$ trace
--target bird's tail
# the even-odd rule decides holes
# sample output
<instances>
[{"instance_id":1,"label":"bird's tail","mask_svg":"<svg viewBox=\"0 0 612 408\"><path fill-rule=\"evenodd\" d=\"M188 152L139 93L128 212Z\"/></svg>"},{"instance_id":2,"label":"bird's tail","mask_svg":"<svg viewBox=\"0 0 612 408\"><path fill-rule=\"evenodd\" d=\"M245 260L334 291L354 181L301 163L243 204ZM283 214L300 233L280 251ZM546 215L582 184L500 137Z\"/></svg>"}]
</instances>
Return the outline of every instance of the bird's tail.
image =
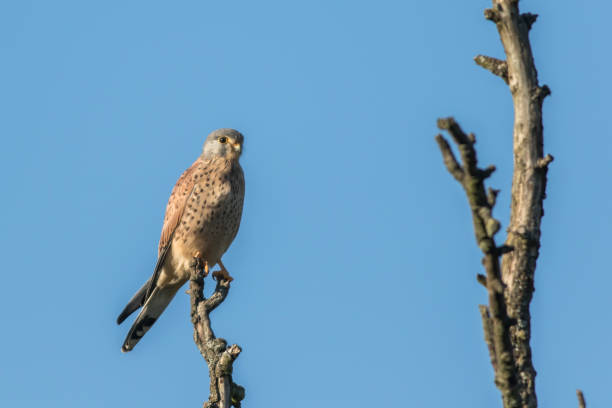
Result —
<instances>
[{"instance_id":1,"label":"bird's tail","mask_svg":"<svg viewBox=\"0 0 612 408\"><path fill-rule=\"evenodd\" d=\"M176 294L181 285L169 285L162 288L158 287L155 288L146 302L131 328L122 346L122 352L127 352L132 350L133 348L156 321ZM146 283L144 288L146 293Z\"/></svg>"},{"instance_id":2,"label":"bird's tail","mask_svg":"<svg viewBox=\"0 0 612 408\"><path fill-rule=\"evenodd\" d=\"M146 295L148 290L151 283L151 277L136 293L130 300L126 306L117 319L117 324L121 324L126 318L139 308L144 305L146 299Z\"/></svg>"}]
</instances>

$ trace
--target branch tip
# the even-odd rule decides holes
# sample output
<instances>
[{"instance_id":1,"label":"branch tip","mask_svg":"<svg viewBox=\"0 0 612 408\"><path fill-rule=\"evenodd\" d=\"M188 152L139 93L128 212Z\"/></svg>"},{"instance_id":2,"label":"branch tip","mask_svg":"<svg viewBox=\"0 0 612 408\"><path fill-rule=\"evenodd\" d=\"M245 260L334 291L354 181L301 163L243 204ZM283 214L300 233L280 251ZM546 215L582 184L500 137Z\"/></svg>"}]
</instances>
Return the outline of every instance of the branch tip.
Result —
<instances>
[{"instance_id":1,"label":"branch tip","mask_svg":"<svg viewBox=\"0 0 612 408\"><path fill-rule=\"evenodd\" d=\"M510 83L509 82L508 77L508 66L506 61L491 57L483 55L477 55L474 59L476 64L489 71L493 74L503 79L506 84Z\"/></svg>"},{"instance_id":2,"label":"branch tip","mask_svg":"<svg viewBox=\"0 0 612 408\"><path fill-rule=\"evenodd\" d=\"M529 31L533 25L536 21L538 17L538 15L537 14L527 13L523 13L522 15L521 13L521 18L526 25L528 29Z\"/></svg>"},{"instance_id":3,"label":"branch tip","mask_svg":"<svg viewBox=\"0 0 612 408\"><path fill-rule=\"evenodd\" d=\"M482 180L489 178L496 170L496 166L494 165L490 165L485 168L486 169L480 170L480 176Z\"/></svg>"},{"instance_id":4,"label":"branch tip","mask_svg":"<svg viewBox=\"0 0 612 408\"><path fill-rule=\"evenodd\" d=\"M547 156L538 159L536 163L536 168L541 169L547 169L549 164L554 160L553 156L549 154L545 155Z\"/></svg>"},{"instance_id":5,"label":"branch tip","mask_svg":"<svg viewBox=\"0 0 612 408\"><path fill-rule=\"evenodd\" d=\"M241 347L236 344L234 344L227 349L228 353L235 359L240 354L242 350Z\"/></svg>"},{"instance_id":6,"label":"branch tip","mask_svg":"<svg viewBox=\"0 0 612 408\"><path fill-rule=\"evenodd\" d=\"M456 123L453 117L448 117L444 118L439 118L437 121L437 127L442 130L449 130L452 126L456 124Z\"/></svg>"},{"instance_id":7,"label":"branch tip","mask_svg":"<svg viewBox=\"0 0 612 408\"><path fill-rule=\"evenodd\" d=\"M503 255L507 253L512 252L514 249L514 247L507 245L502 245L497 248L497 254L499 255Z\"/></svg>"},{"instance_id":8,"label":"branch tip","mask_svg":"<svg viewBox=\"0 0 612 408\"><path fill-rule=\"evenodd\" d=\"M578 404L579 408L586 408L586 402L582 390L578 389L577 388L576 392L578 400Z\"/></svg>"},{"instance_id":9,"label":"branch tip","mask_svg":"<svg viewBox=\"0 0 612 408\"><path fill-rule=\"evenodd\" d=\"M542 100L546 97L550 95L551 95L551 91L549 87L547 85L543 85L539 87L538 87L536 92L536 96L540 99Z\"/></svg>"},{"instance_id":10,"label":"branch tip","mask_svg":"<svg viewBox=\"0 0 612 408\"><path fill-rule=\"evenodd\" d=\"M469 145L469 149L473 149L471 145L473 144L469 136L465 134L459 125L452 116L445 118L439 118L437 121L437 125L439 129L448 131L455 142L459 145ZM475 135L474 138L475 141Z\"/></svg>"},{"instance_id":11,"label":"branch tip","mask_svg":"<svg viewBox=\"0 0 612 408\"><path fill-rule=\"evenodd\" d=\"M489 20L495 23L499 22L501 19L501 17L498 11L493 9L485 9L484 11L484 15L485 19Z\"/></svg>"}]
</instances>

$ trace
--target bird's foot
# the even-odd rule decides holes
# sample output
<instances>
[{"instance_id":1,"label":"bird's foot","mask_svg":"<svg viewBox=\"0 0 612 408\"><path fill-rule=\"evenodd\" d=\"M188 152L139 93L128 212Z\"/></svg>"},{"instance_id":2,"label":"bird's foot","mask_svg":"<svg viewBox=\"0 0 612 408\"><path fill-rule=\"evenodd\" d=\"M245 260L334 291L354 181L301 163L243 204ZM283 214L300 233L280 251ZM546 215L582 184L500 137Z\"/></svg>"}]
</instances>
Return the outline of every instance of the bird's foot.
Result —
<instances>
[{"instance_id":1,"label":"bird's foot","mask_svg":"<svg viewBox=\"0 0 612 408\"><path fill-rule=\"evenodd\" d=\"M213 273L213 278L214 278L218 281L225 280L229 282L233 281L234 280L229 274L227 270L221 261L218 261L219 265L221 268L221 270L215 271Z\"/></svg>"},{"instance_id":2,"label":"bird's foot","mask_svg":"<svg viewBox=\"0 0 612 408\"><path fill-rule=\"evenodd\" d=\"M190 267L194 268L197 273L201 274L205 277L209 274L209 269L208 262L203 259L201 255L200 251L196 251L193 256L193 260Z\"/></svg>"},{"instance_id":3,"label":"bird's foot","mask_svg":"<svg viewBox=\"0 0 612 408\"><path fill-rule=\"evenodd\" d=\"M231 277L227 271L228 270L219 270L213 272L213 278L214 278L218 281L225 280L229 282L233 281L234 279L235 278Z\"/></svg>"}]
</instances>

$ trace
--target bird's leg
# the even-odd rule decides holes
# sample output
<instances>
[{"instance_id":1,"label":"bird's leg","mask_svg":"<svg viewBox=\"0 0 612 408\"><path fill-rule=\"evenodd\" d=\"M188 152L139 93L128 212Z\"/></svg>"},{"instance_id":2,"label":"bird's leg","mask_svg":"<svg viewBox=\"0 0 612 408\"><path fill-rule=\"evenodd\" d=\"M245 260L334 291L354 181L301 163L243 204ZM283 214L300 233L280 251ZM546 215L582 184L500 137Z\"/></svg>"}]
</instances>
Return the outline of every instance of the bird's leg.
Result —
<instances>
[{"instance_id":1,"label":"bird's leg","mask_svg":"<svg viewBox=\"0 0 612 408\"><path fill-rule=\"evenodd\" d=\"M218 281L223 280L225 280L229 282L233 281L233 279L229 274L227 270L223 264L221 260L220 261L219 259L218 264L221 268L221 270L213 272L213 277L217 279Z\"/></svg>"},{"instance_id":2,"label":"bird's leg","mask_svg":"<svg viewBox=\"0 0 612 408\"><path fill-rule=\"evenodd\" d=\"M196 251L193 256L194 259L191 265L198 273L203 273L204 278L208 275L209 271L209 267L208 262L203 259L201 255L200 251Z\"/></svg>"}]
</instances>

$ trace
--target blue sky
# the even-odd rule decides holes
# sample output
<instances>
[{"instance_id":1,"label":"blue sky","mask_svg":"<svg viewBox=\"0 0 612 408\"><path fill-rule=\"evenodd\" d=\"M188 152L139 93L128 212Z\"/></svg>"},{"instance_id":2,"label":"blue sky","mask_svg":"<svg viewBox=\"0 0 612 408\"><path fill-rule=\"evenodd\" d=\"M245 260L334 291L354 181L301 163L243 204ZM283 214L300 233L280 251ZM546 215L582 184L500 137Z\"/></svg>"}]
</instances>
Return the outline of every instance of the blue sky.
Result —
<instances>
[{"instance_id":1,"label":"blue sky","mask_svg":"<svg viewBox=\"0 0 612 408\"><path fill-rule=\"evenodd\" d=\"M486 293L474 278L481 268L465 197L456 182L445 172L434 139L436 117L454 115L464 128L477 134L480 163L498 165L489 185L502 189L495 214L507 226L512 165L511 149L512 105L506 84L473 64L475 54L503 55L495 27L481 16L489 2L323 1L188 1L177 3L154 1L24 1L3 3L0 9L1 160L0 249L3 261L4 293L0 300L3 329L0 339L0 404L13 407L199 406L208 396L207 369L193 342L186 295L180 292L156 325L130 354L120 354L120 345L131 323L116 327L114 318L152 272L165 204L175 181L199 154L205 136L216 127L234 127L245 133L246 200L240 233L223 260L235 278L228 300L212 316L216 334L244 347L234 370L235 380L247 388L246 407L501 406L483 338L477 304L486 302ZM523 0L523 10L541 14L531 35L540 79L554 93L545 102L545 151L556 157L551 165L532 313L534 358L540 406L576 407L575 388L583 388L590 406L611 406L609 288L612 283L608 259L612 206L609 177L612 172L611 105L609 4Z\"/></svg>"}]
</instances>

